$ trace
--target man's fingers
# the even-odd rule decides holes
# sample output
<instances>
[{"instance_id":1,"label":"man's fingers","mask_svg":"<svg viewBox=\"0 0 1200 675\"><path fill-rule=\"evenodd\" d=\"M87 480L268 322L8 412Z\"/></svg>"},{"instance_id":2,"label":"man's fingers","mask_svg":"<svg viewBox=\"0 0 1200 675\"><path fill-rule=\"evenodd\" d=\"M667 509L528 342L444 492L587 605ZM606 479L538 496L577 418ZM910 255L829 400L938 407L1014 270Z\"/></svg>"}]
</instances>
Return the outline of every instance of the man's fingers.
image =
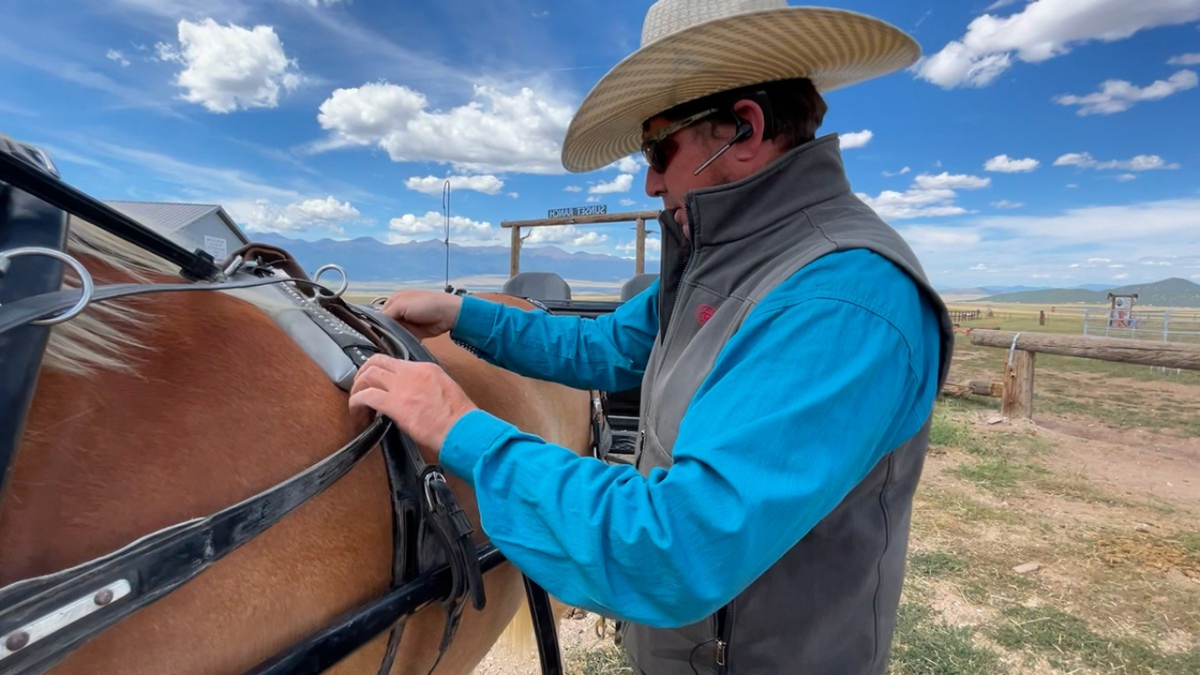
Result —
<instances>
[{"instance_id":1,"label":"man's fingers","mask_svg":"<svg viewBox=\"0 0 1200 675\"><path fill-rule=\"evenodd\" d=\"M387 367L377 364L372 364L368 362L360 370L357 374L352 385L351 394L370 388L374 388L386 391L390 390L391 378L395 376Z\"/></svg>"},{"instance_id":2,"label":"man's fingers","mask_svg":"<svg viewBox=\"0 0 1200 675\"><path fill-rule=\"evenodd\" d=\"M383 412L380 407L385 405L388 398L387 392L373 387L367 387L351 394L349 398L349 407L352 412L356 412L364 409L368 409Z\"/></svg>"}]
</instances>

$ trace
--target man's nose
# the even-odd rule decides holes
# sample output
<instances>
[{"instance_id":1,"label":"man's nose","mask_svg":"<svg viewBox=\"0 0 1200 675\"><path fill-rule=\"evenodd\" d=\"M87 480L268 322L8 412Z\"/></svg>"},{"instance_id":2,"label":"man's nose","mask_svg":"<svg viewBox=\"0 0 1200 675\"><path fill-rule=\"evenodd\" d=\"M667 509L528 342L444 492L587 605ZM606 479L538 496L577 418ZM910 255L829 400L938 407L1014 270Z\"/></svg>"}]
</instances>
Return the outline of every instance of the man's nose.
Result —
<instances>
[{"instance_id":1,"label":"man's nose","mask_svg":"<svg viewBox=\"0 0 1200 675\"><path fill-rule=\"evenodd\" d=\"M650 197L659 197L667 192L663 175L651 167L647 167L646 175L645 188L646 194Z\"/></svg>"}]
</instances>

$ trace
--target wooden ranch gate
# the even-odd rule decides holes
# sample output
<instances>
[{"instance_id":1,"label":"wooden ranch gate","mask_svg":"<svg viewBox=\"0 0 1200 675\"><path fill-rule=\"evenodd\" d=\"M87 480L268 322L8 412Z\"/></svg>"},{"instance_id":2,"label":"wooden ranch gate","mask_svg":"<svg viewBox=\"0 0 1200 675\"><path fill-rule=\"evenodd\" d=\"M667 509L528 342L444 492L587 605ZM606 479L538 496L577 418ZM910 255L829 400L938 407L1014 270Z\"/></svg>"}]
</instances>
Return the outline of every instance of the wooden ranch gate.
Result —
<instances>
[{"instance_id":1,"label":"wooden ranch gate","mask_svg":"<svg viewBox=\"0 0 1200 675\"><path fill-rule=\"evenodd\" d=\"M1006 349L1009 353L1004 377L1001 413L1010 417L1031 419L1033 410L1035 355L1042 353L1152 366L1200 371L1200 345L1131 339L975 329L970 334L971 344Z\"/></svg>"},{"instance_id":2,"label":"wooden ranch gate","mask_svg":"<svg viewBox=\"0 0 1200 675\"><path fill-rule=\"evenodd\" d=\"M598 224L636 221L636 241L635 274L644 274L645 256L646 221L657 221L659 211L631 212L518 221L501 221L501 227L511 229L510 266L510 277L518 275L520 268L520 252L522 245L521 229L526 228L552 226Z\"/></svg>"}]
</instances>

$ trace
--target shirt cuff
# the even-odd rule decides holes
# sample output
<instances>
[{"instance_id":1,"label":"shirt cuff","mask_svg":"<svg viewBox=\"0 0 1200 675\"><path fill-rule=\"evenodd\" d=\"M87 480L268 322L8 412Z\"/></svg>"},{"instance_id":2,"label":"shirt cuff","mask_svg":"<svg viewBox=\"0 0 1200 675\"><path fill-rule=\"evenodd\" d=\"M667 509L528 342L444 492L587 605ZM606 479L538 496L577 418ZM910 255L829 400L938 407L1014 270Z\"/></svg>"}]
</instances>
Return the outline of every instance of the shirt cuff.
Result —
<instances>
[{"instance_id":1,"label":"shirt cuff","mask_svg":"<svg viewBox=\"0 0 1200 675\"><path fill-rule=\"evenodd\" d=\"M448 432L439 456L439 463L448 470L474 487L475 481L475 469L484 454L490 451L513 430L513 425L480 409L474 409L460 418Z\"/></svg>"},{"instance_id":2,"label":"shirt cuff","mask_svg":"<svg viewBox=\"0 0 1200 675\"><path fill-rule=\"evenodd\" d=\"M463 296L459 315L449 335L454 339L460 340L481 349L491 337L497 320L500 308L500 304L473 297L469 294Z\"/></svg>"}]
</instances>

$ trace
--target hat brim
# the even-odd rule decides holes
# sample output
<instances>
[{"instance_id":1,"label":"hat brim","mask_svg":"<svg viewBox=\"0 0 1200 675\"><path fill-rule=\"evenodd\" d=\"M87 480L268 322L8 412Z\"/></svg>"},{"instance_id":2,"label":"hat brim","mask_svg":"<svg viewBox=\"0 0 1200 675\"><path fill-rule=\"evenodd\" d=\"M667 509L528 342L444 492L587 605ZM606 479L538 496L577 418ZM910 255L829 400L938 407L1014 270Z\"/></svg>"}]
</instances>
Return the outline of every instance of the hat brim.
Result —
<instances>
[{"instance_id":1,"label":"hat brim","mask_svg":"<svg viewBox=\"0 0 1200 675\"><path fill-rule=\"evenodd\" d=\"M564 168L572 172L590 172L637 152L641 143L642 122L679 104L746 85L803 77L811 79L819 92L825 92L895 72L912 65L920 56L920 47L910 36L884 21L853 12L823 8L790 7L737 14L704 22L660 39L636 51L612 68L591 90L574 115L566 133L561 155Z\"/></svg>"}]
</instances>

